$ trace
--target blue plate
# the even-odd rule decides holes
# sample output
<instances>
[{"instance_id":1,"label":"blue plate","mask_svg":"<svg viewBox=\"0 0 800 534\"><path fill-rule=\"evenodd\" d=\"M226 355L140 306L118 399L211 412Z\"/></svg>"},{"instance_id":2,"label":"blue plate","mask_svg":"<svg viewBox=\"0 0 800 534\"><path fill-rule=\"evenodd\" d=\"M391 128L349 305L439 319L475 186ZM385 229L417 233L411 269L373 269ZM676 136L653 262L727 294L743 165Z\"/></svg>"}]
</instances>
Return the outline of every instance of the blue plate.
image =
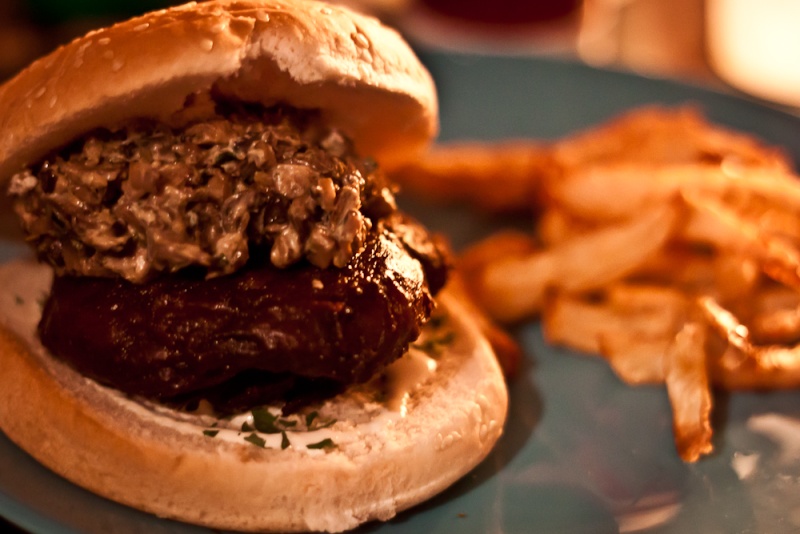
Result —
<instances>
[{"instance_id":1,"label":"blue plate","mask_svg":"<svg viewBox=\"0 0 800 534\"><path fill-rule=\"evenodd\" d=\"M603 361L544 344L539 326L531 324L516 332L528 355L520 378L511 385L511 411L506 433L492 455L476 470L439 497L384 524L369 524L358 531L392 534L428 532L494 533L715 532L780 532L800 530L800 392L718 395L715 399L715 454L691 466L680 461L673 447L670 410L665 391L659 387L629 387L619 382ZM673 104L691 102L701 107L712 121L758 135L767 142L783 146L796 159L800 159L800 119L743 99L683 85L549 60L426 53L421 56L435 77L440 91L442 139L491 139L526 136L552 139L647 103ZM48 472L0 434L0 514L34 532L60 533L211 532L206 529L160 520L93 495ZM457 247L485 232L488 221L476 215L415 204L408 207L431 226L449 233ZM19 246L0 242L0 259L20 253Z\"/></svg>"}]
</instances>

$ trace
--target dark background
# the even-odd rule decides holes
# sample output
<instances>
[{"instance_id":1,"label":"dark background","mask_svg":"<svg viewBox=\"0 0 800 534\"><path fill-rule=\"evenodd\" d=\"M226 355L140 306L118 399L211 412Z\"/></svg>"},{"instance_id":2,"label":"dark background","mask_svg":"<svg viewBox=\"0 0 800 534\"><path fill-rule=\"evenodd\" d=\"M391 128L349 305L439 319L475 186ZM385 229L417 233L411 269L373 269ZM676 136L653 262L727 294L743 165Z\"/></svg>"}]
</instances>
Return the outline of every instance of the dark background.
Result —
<instances>
[{"instance_id":1,"label":"dark background","mask_svg":"<svg viewBox=\"0 0 800 534\"><path fill-rule=\"evenodd\" d=\"M11 534L25 532L14 525L5 520L4 518L0 517L0 531Z\"/></svg>"},{"instance_id":2,"label":"dark background","mask_svg":"<svg viewBox=\"0 0 800 534\"><path fill-rule=\"evenodd\" d=\"M35 59L49 52L58 46L90 30L155 9L166 7L183 2L164 0L1 0L0 5L0 80L4 80L13 75Z\"/></svg>"}]
</instances>

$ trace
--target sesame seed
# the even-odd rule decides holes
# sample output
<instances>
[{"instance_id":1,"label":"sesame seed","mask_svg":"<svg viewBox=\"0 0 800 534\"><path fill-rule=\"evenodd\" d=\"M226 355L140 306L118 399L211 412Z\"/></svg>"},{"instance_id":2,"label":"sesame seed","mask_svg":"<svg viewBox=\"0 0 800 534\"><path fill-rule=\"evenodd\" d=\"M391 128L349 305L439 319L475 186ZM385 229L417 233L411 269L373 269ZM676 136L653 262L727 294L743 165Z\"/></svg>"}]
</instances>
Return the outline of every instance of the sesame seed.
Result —
<instances>
[{"instance_id":1,"label":"sesame seed","mask_svg":"<svg viewBox=\"0 0 800 534\"><path fill-rule=\"evenodd\" d=\"M351 35L352 38L356 45L362 48L369 48L370 44L369 39L362 33L358 32Z\"/></svg>"}]
</instances>

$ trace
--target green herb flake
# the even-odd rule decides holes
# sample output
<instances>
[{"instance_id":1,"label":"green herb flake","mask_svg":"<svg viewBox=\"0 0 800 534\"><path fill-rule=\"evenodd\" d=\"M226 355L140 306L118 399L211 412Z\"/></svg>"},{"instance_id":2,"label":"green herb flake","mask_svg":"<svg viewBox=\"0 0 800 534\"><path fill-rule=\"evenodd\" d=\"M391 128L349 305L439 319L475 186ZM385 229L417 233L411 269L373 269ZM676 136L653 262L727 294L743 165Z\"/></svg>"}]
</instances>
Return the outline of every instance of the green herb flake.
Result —
<instances>
[{"instance_id":1,"label":"green herb flake","mask_svg":"<svg viewBox=\"0 0 800 534\"><path fill-rule=\"evenodd\" d=\"M420 343L415 343L411 346L431 356L437 356L441 355L443 348L451 344L455 338L455 332L449 331L438 337L427 339Z\"/></svg>"},{"instance_id":2,"label":"green herb flake","mask_svg":"<svg viewBox=\"0 0 800 534\"><path fill-rule=\"evenodd\" d=\"M281 432L283 430L278 425L278 416L274 415L266 409L262 407L252 409L253 423L257 431L269 434L276 434Z\"/></svg>"},{"instance_id":3,"label":"green herb flake","mask_svg":"<svg viewBox=\"0 0 800 534\"><path fill-rule=\"evenodd\" d=\"M241 431L244 432L251 432L255 430L254 426L249 425L246 421L242 423L241 427Z\"/></svg>"},{"instance_id":4,"label":"green herb flake","mask_svg":"<svg viewBox=\"0 0 800 534\"><path fill-rule=\"evenodd\" d=\"M307 431L313 431L322 429L327 428L331 426L337 422L336 418L325 421L320 420L319 412L315 411L312 411L305 416L305 422Z\"/></svg>"},{"instance_id":5,"label":"green herb flake","mask_svg":"<svg viewBox=\"0 0 800 534\"><path fill-rule=\"evenodd\" d=\"M455 337L455 332L451 331L449 331L437 340L440 345L449 345L454 341Z\"/></svg>"},{"instance_id":6,"label":"green herb flake","mask_svg":"<svg viewBox=\"0 0 800 534\"><path fill-rule=\"evenodd\" d=\"M335 443L329 438L322 440L322 441L306 445L308 449L327 449L336 447Z\"/></svg>"},{"instance_id":7,"label":"green herb flake","mask_svg":"<svg viewBox=\"0 0 800 534\"><path fill-rule=\"evenodd\" d=\"M438 329L442 327L446 323L447 319L447 315L434 315L429 318L428 325L433 329Z\"/></svg>"},{"instance_id":8,"label":"green herb flake","mask_svg":"<svg viewBox=\"0 0 800 534\"><path fill-rule=\"evenodd\" d=\"M281 449L284 450L290 446L290 442L287 435L285 431L280 432L282 436L281 445Z\"/></svg>"},{"instance_id":9,"label":"green herb flake","mask_svg":"<svg viewBox=\"0 0 800 534\"><path fill-rule=\"evenodd\" d=\"M335 418L324 422L321 422L314 427L313 430L318 430L327 428L331 426L337 422Z\"/></svg>"},{"instance_id":10,"label":"green herb flake","mask_svg":"<svg viewBox=\"0 0 800 534\"><path fill-rule=\"evenodd\" d=\"M206 436L211 437L216 437L219 432L219 430L214 430L206 429L208 430L203 430L203 434Z\"/></svg>"},{"instance_id":11,"label":"green herb flake","mask_svg":"<svg viewBox=\"0 0 800 534\"><path fill-rule=\"evenodd\" d=\"M314 421L318 416L319 415L317 411L313 411L309 413L308 413L305 418L306 427L310 428L312 424Z\"/></svg>"},{"instance_id":12,"label":"green herb flake","mask_svg":"<svg viewBox=\"0 0 800 534\"><path fill-rule=\"evenodd\" d=\"M242 439L248 442L261 448L265 448L266 442L264 439L259 436L254 432Z\"/></svg>"}]
</instances>

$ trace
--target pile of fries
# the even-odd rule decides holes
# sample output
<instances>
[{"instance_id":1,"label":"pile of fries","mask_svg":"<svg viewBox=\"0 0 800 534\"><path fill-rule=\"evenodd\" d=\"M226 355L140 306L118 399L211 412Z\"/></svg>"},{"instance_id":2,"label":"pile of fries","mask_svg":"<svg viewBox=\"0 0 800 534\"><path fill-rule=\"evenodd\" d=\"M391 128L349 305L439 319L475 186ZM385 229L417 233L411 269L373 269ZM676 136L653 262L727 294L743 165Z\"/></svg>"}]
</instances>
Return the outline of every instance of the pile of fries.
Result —
<instances>
[{"instance_id":1,"label":"pile of fries","mask_svg":"<svg viewBox=\"0 0 800 534\"><path fill-rule=\"evenodd\" d=\"M421 161L392 173L408 191L440 200L448 199L448 191L458 191L457 199L485 210L529 210L535 222L531 231L503 231L475 244L460 255L460 267L469 293L490 318L507 324L540 318L547 341L604 357L622 381L633 385L665 383L672 408L675 443L682 460L693 462L712 451L712 388L734 391L800 387L800 183L783 151L746 136L710 124L692 107L637 109L608 123L553 143L518 141L494 144L459 143L436 147Z\"/></svg>"}]
</instances>

